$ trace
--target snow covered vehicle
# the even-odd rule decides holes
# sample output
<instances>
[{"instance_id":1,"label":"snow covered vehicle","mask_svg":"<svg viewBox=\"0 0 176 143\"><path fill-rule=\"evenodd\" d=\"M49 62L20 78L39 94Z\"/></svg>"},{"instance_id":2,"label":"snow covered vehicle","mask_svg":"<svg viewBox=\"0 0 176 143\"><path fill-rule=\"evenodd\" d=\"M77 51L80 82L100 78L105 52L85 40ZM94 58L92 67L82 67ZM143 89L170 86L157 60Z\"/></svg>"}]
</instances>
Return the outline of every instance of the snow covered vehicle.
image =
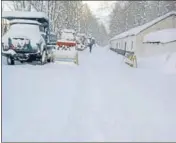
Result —
<instances>
[{"instance_id":1,"label":"snow covered vehicle","mask_svg":"<svg viewBox=\"0 0 176 143\"><path fill-rule=\"evenodd\" d=\"M49 40L49 44L47 44L51 46L52 45L55 49L56 47L57 39L57 35L53 32L50 32L49 36L50 34Z\"/></svg>"},{"instance_id":2,"label":"snow covered vehicle","mask_svg":"<svg viewBox=\"0 0 176 143\"><path fill-rule=\"evenodd\" d=\"M87 40L86 35L82 33L78 33L76 37L77 47L76 47L78 51L83 51L86 47L87 43L88 44Z\"/></svg>"},{"instance_id":3,"label":"snow covered vehicle","mask_svg":"<svg viewBox=\"0 0 176 143\"><path fill-rule=\"evenodd\" d=\"M2 14L2 18L6 19L9 21L9 25L10 25L9 29L4 35L2 38L2 55L6 57L7 57L7 64L11 65L15 65L15 61L20 61L21 63L26 62L39 61L42 65L48 62L54 61L53 60L53 55L52 48L47 46L49 42L49 22L47 17L44 13L40 12L22 12L14 11L12 12L3 12Z\"/></svg>"},{"instance_id":4,"label":"snow covered vehicle","mask_svg":"<svg viewBox=\"0 0 176 143\"><path fill-rule=\"evenodd\" d=\"M55 55L55 60L58 61L75 62L73 63L78 64L78 53L76 49L76 44L75 31L71 29L63 29L61 32L61 36L59 40L57 41Z\"/></svg>"},{"instance_id":5,"label":"snow covered vehicle","mask_svg":"<svg viewBox=\"0 0 176 143\"><path fill-rule=\"evenodd\" d=\"M51 59L51 62L54 62L55 58L54 60L55 56L55 54L54 54L56 49L57 37L57 36L54 32L50 32L49 37L49 42L47 43L47 47L49 54L47 55L51 57L47 57Z\"/></svg>"}]
</instances>

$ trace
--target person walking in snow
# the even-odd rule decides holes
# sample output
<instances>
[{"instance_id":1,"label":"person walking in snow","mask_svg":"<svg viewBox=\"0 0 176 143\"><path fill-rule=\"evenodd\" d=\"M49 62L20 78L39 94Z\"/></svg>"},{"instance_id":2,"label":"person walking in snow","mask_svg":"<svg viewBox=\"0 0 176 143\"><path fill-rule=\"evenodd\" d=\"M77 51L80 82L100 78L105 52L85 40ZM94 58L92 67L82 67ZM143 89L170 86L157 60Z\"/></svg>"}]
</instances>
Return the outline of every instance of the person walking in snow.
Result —
<instances>
[{"instance_id":1,"label":"person walking in snow","mask_svg":"<svg viewBox=\"0 0 176 143\"><path fill-rule=\"evenodd\" d=\"M89 48L90 54L92 52L92 48L95 43L95 39L93 37L91 38L90 39Z\"/></svg>"}]
</instances>

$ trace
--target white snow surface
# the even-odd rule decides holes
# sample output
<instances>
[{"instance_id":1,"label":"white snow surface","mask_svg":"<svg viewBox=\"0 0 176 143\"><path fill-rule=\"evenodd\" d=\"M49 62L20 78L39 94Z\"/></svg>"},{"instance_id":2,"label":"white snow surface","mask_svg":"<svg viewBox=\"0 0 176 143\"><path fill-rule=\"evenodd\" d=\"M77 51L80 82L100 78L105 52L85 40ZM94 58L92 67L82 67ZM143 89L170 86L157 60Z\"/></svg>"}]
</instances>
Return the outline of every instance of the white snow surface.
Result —
<instances>
[{"instance_id":1,"label":"white snow surface","mask_svg":"<svg viewBox=\"0 0 176 143\"><path fill-rule=\"evenodd\" d=\"M72 43L77 43L75 41L71 41L64 39L60 39L58 40L57 41L57 42L61 42ZM68 36L67 35L67 37L68 37ZM70 37L71 37L71 36L70 35Z\"/></svg>"},{"instance_id":2,"label":"white snow surface","mask_svg":"<svg viewBox=\"0 0 176 143\"><path fill-rule=\"evenodd\" d=\"M2 18L13 18L11 17L16 18L43 18L47 20L48 20L48 19L47 15L43 12L34 12L20 11L3 11L2 14Z\"/></svg>"},{"instance_id":3,"label":"white snow surface","mask_svg":"<svg viewBox=\"0 0 176 143\"><path fill-rule=\"evenodd\" d=\"M162 71L150 68L144 68L139 63L139 68L132 68L122 63L123 58L110 50L106 48L97 47L92 49L92 54L89 53L88 49L79 53L79 66L73 65L52 63L42 66L38 66L26 64L20 64L13 66L2 65L2 142L43 142L84 141L133 141L176 141L175 131L176 129L176 87L176 75L166 74Z\"/></svg>"},{"instance_id":4,"label":"white snow surface","mask_svg":"<svg viewBox=\"0 0 176 143\"><path fill-rule=\"evenodd\" d=\"M61 39L59 40L64 40L64 43L66 39L66 41L70 40L68 41L74 40L74 36L72 32L63 32L61 35Z\"/></svg>"},{"instance_id":5,"label":"white snow surface","mask_svg":"<svg viewBox=\"0 0 176 143\"><path fill-rule=\"evenodd\" d=\"M139 26L136 27L122 33L118 35L117 35L111 39L110 40L110 41L113 40L119 39L130 36L136 35L142 31L153 25L158 22L172 15L176 15L176 11L172 11L167 13L166 14L155 19L143 25Z\"/></svg>"},{"instance_id":6,"label":"white snow surface","mask_svg":"<svg viewBox=\"0 0 176 143\"><path fill-rule=\"evenodd\" d=\"M10 24L17 23L27 23L40 25L42 24L34 20L28 20L24 19L26 20L22 19L13 19L15 20L10 20L9 24L10 22Z\"/></svg>"},{"instance_id":7,"label":"white snow surface","mask_svg":"<svg viewBox=\"0 0 176 143\"><path fill-rule=\"evenodd\" d=\"M54 54L55 58L56 61L63 58L73 58L73 60L78 52L75 48L76 47L70 47L70 50L68 47L67 50L63 50L59 49L58 51L58 49L54 50Z\"/></svg>"},{"instance_id":8,"label":"white snow surface","mask_svg":"<svg viewBox=\"0 0 176 143\"><path fill-rule=\"evenodd\" d=\"M166 29L153 32L150 33L145 36L143 42L150 42L154 43L157 42L162 43L166 43L176 41L176 28L172 28L170 29Z\"/></svg>"},{"instance_id":9,"label":"white snow surface","mask_svg":"<svg viewBox=\"0 0 176 143\"><path fill-rule=\"evenodd\" d=\"M176 74L176 53L171 53L173 54L168 55L165 67L164 66L164 71L167 73L172 74Z\"/></svg>"}]
</instances>

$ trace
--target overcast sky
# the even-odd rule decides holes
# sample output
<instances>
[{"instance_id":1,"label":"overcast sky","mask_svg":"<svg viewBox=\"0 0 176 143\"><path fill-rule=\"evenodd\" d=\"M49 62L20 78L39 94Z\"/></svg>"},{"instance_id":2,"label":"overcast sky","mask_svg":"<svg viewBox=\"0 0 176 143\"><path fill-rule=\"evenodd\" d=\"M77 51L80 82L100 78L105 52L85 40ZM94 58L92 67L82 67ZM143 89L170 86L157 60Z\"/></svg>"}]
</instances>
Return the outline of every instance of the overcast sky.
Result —
<instances>
[{"instance_id":1,"label":"overcast sky","mask_svg":"<svg viewBox=\"0 0 176 143\"><path fill-rule=\"evenodd\" d=\"M90 8L92 12L96 17L99 21L100 22L104 24L107 30L108 33L109 31L109 22L110 18L109 15L112 11L114 4L117 1L83 1L83 3L87 3Z\"/></svg>"}]
</instances>

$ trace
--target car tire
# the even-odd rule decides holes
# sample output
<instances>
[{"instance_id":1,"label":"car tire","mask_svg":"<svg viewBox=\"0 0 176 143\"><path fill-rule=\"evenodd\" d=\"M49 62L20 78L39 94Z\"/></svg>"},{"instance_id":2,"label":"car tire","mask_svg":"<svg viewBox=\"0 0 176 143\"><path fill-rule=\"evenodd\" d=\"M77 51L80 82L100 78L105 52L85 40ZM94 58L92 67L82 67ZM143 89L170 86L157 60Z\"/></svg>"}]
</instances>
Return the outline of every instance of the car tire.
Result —
<instances>
[{"instance_id":1,"label":"car tire","mask_svg":"<svg viewBox=\"0 0 176 143\"><path fill-rule=\"evenodd\" d=\"M44 65L45 64L47 60L45 59L47 59L47 55L46 50L43 50L41 57L41 65Z\"/></svg>"},{"instance_id":2,"label":"car tire","mask_svg":"<svg viewBox=\"0 0 176 143\"><path fill-rule=\"evenodd\" d=\"M47 59L47 62L50 63L51 62L51 58Z\"/></svg>"},{"instance_id":3,"label":"car tire","mask_svg":"<svg viewBox=\"0 0 176 143\"><path fill-rule=\"evenodd\" d=\"M10 65L14 65L15 63L14 59L10 56L8 56L7 59L7 64Z\"/></svg>"}]
</instances>

